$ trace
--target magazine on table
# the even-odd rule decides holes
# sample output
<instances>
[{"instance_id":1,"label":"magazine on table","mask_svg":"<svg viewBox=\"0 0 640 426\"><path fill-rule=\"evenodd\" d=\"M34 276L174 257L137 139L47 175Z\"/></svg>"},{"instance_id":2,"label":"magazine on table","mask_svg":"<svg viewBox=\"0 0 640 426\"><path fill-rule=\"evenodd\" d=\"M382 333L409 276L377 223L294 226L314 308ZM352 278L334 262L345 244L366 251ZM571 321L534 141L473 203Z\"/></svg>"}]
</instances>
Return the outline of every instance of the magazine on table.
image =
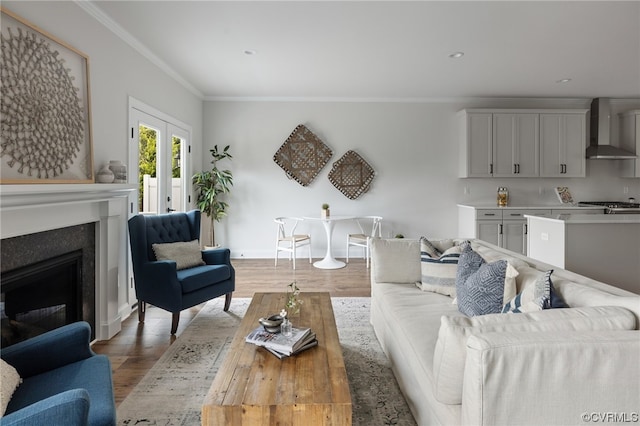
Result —
<instances>
[{"instance_id":1,"label":"magazine on table","mask_svg":"<svg viewBox=\"0 0 640 426\"><path fill-rule=\"evenodd\" d=\"M266 331L263 326L259 326L248 335L245 340L250 343L280 352L285 354L290 355L298 350L306 340L306 338L311 332L310 328L292 328L292 335L288 337L283 335L282 333L271 333Z\"/></svg>"},{"instance_id":2,"label":"magazine on table","mask_svg":"<svg viewBox=\"0 0 640 426\"><path fill-rule=\"evenodd\" d=\"M285 357L293 356L310 348L317 346L318 342L315 333L310 333L304 340L301 344L299 348L290 354L283 353L275 350L265 346L265 349L280 359L287 358Z\"/></svg>"}]
</instances>

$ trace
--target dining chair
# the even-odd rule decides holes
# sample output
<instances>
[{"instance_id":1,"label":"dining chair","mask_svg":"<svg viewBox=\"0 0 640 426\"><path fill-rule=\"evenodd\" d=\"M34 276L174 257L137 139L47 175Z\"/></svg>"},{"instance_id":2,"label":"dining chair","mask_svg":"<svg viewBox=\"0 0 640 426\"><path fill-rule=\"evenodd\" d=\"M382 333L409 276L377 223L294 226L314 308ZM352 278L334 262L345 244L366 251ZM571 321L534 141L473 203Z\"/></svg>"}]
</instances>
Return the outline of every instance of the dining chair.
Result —
<instances>
[{"instance_id":1,"label":"dining chair","mask_svg":"<svg viewBox=\"0 0 640 426\"><path fill-rule=\"evenodd\" d=\"M381 227L381 222L383 218L380 216L363 216L355 219L355 220L361 233L356 233L354 234L350 233L347 235L347 239L346 262L349 263L349 249L351 246L362 247L364 250L364 256L366 260L366 267L369 268L370 256L370 240L373 238L381 238L382 234Z\"/></svg>"},{"instance_id":2,"label":"dining chair","mask_svg":"<svg viewBox=\"0 0 640 426\"><path fill-rule=\"evenodd\" d=\"M279 252L282 251L289 252L289 259L293 261L293 269L296 270L296 252L297 248L307 246L308 248L309 263L312 263L311 250L311 238L309 234L296 234L296 228L299 222L303 221L304 219L296 217L278 217L274 219L277 225L276 253L275 260L275 266L277 266Z\"/></svg>"}]
</instances>

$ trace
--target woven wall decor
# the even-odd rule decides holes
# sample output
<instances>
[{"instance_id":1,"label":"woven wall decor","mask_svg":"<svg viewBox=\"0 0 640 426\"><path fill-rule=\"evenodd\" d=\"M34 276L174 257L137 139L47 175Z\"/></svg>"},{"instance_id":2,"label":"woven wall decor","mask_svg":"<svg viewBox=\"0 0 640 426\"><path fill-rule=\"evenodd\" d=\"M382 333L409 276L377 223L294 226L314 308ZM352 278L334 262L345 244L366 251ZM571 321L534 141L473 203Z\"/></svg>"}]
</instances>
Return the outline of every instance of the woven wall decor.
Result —
<instances>
[{"instance_id":1,"label":"woven wall decor","mask_svg":"<svg viewBox=\"0 0 640 426\"><path fill-rule=\"evenodd\" d=\"M328 147L312 132L302 124L297 126L291 134L276 152L273 158L275 162L282 168L290 179L293 179L305 187L311 183L320 171L327 163L333 154L332 150Z\"/></svg>"},{"instance_id":2,"label":"woven wall decor","mask_svg":"<svg viewBox=\"0 0 640 426\"><path fill-rule=\"evenodd\" d=\"M347 197L352 200L357 198L364 193L367 192L374 177L375 173L371 166L358 154L354 151L350 150L337 160L333 165L328 177L331 183L341 192Z\"/></svg>"}]
</instances>

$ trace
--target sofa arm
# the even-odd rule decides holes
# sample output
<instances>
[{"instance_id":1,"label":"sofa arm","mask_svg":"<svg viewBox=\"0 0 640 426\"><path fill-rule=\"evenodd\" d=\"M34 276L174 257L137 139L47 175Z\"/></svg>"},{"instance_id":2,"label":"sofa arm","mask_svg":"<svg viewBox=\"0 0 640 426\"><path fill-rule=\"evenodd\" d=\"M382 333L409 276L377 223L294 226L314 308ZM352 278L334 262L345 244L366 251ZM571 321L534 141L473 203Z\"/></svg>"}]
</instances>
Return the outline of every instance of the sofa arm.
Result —
<instances>
[{"instance_id":1,"label":"sofa arm","mask_svg":"<svg viewBox=\"0 0 640 426\"><path fill-rule=\"evenodd\" d=\"M16 411L1 418L0 423L4 426L58 425L67 425L71 426L88 424L88 417L90 401L88 392L84 389L72 389L42 400Z\"/></svg>"},{"instance_id":2,"label":"sofa arm","mask_svg":"<svg viewBox=\"0 0 640 426\"><path fill-rule=\"evenodd\" d=\"M90 348L91 329L87 322L76 322L50 331L3 349L1 353L1 358L14 367L23 379L48 371L91 357L96 354Z\"/></svg>"},{"instance_id":3,"label":"sofa arm","mask_svg":"<svg viewBox=\"0 0 640 426\"><path fill-rule=\"evenodd\" d=\"M209 265L214 265L225 264L230 265L230 250L227 248L217 248L215 249L208 249L202 251L202 257L205 263Z\"/></svg>"},{"instance_id":4,"label":"sofa arm","mask_svg":"<svg viewBox=\"0 0 640 426\"><path fill-rule=\"evenodd\" d=\"M640 408L640 330L626 331L578 331L514 333L495 332L472 336L467 340L467 355L464 374L461 423L467 425L562 425L587 423L593 414L613 413L631 418L638 415Z\"/></svg>"}]
</instances>

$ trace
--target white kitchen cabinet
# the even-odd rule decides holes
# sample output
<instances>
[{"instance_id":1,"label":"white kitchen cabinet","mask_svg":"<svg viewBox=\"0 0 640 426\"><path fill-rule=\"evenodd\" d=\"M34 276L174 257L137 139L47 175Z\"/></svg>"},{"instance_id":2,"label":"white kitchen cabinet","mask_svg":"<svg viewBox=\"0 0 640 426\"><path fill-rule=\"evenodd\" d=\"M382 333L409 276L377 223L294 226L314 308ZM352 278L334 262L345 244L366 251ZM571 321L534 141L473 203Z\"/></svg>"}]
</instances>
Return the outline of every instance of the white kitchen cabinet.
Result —
<instances>
[{"instance_id":1,"label":"white kitchen cabinet","mask_svg":"<svg viewBox=\"0 0 640 426\"><path fill-rule=\"evenodd\" d=\"M640 110L633 110L620 115L621 132L620 133L620 146L628 151L636 153L639 157L634 160L625 160L623 165L625 169L623 172L623 177L640 177Z\"/></svg>"},{"instance_id":2,"label":"white kitchen cabinet","mask_svg":"<svg viewBox=\"0 0 640 426\"><path fill-rule=\"evenodd\" d=\"M540 113L540 177L586 177L586 112L567 113Z\"/></svg>"},{"instance_id":3,"label":"white kitchen cabinet","mask_svg":"<svg viewBox=\"0 0 640 426\"><path fill-rule=\"evenodd\" d=\"M491 165L492 157L492 113L479 113L471 112L461 114L462 125L461 142L460 169L460 177L492 177Z\"/></svg>"},{"instance_id":4,"label":"white kitchen cabinet","mask_svg":"<svg viewBox=\"0 0 640 426\"><path fill-rule=\"evenodd\" d=\"M493 133L492 144L493 177L535 177L539 175L539 114L527 113L494 113L492 124Z\"/></svg>"},{"instance_id":5,"label":"white kitchen cabinet","mask_svg":"<svg viewBox=\"0 0 640 426\"><path fill-rule=\"evenodd\" d=\"M477 208L459 205L459 227L458 232L461 238L476 238L521 254L526 254L527 240L527 228L525 215L534 215L547 217L551 215L551 209L531 209L505 208Z\"/></svg>"},{"instance_id":6,"label":"white kitchen cabinet","mask_svg":"<svg viewBox=\"0 0 640 426\"><path fill-rule=\"evenodd\" d=\"M461 131L459 177L584 177L586 168L585 152L586 148L586 110L485 109L468 109L460 112Z\"/></svg>"}]
</instances>

